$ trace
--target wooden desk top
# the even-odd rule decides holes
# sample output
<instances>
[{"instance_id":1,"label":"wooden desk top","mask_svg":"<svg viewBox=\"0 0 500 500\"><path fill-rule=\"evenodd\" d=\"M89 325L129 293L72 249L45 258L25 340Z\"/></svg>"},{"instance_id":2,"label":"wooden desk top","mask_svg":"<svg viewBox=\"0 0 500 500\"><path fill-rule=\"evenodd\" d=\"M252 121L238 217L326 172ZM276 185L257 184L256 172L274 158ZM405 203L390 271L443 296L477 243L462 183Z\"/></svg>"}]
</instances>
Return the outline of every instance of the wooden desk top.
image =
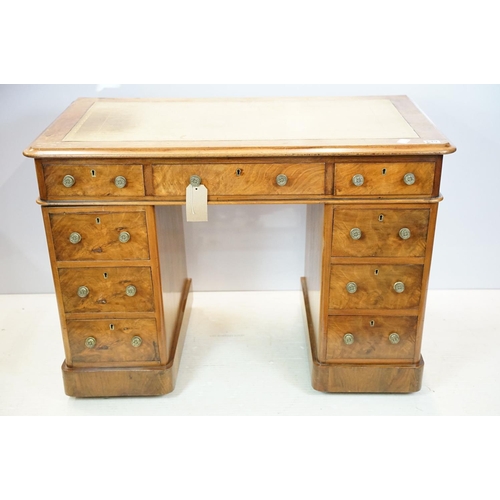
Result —
<instances>
[{"instance_id":1,"label":"wooden desk top","mask_svg":"<svg viewBox=\"0 0 500 500\"><path fill-rule=\"evenodd\" d=\"M146 158L257 157L345 155L423 155L452 153L456 150L416 106L405 96L382 96L376 97L185 99L107 99L79 98L43 132L24 152L26 156L36 158L125 158Z\"/></svg>"}]
</instances>

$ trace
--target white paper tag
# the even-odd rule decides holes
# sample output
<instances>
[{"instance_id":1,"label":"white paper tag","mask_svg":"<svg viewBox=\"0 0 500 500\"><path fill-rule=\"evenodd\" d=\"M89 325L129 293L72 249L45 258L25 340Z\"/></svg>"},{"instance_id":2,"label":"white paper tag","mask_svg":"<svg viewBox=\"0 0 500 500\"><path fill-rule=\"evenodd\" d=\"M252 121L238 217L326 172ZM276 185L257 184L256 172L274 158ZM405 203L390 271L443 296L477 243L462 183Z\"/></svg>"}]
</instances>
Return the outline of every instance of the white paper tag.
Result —
<instances>
[{"instance_id":1,"label":"white paper tag","mask_svg":"<svg viewBox=\"0 0 500 500\"><path fill-rule=\"evenodd\" d=\"M206 187L202 184L195 187L188 185L186 189L186 214L188 222L203 221L208 221L207 197L208 193Z\"/></svg>"}]
</instances>

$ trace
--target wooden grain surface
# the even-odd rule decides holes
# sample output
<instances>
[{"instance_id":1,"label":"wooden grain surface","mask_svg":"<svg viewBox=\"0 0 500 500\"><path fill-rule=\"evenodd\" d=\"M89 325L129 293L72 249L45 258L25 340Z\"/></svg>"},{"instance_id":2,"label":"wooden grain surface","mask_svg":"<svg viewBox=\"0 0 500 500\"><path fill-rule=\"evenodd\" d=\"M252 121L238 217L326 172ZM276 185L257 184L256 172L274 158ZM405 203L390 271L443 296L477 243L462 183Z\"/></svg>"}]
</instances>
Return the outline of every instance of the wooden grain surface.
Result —
<instances>
[{"instance_id":1,"label":"wooden grain surface","mask_svg":"<svg viewBox=\"0 0 500 500\"><path fill-rule=\"evenodd\" d=\"M129 312L154 312L153 289L151 271L149 267L110 267L101 268L63 268L58 270L60 284L65 313L100 313ZM79 286L86 286L89 290L89 295L83 298L79 297L77 293ZM138 292L132 297L126 295L126 288L130 285L134 285Z\"/></svg>"},{"instance_id":2,"label":"wooden grain surface","mask_svg":"<svg viewBox=\"0 0 500 500\"><path fill-rule=\"evenodd\" d=\"M103 211L90 208L86 210L79 208L69 208L50 213L50 221L56 256L57 261L88 261L111 260L146 260L150 258L146 220L146 214L144 210L130 211ZM74 232L78 232L81 237L81 241L75 244L70 242L69 237ZM121 232L128 232L130 236L129 242L121 243L119 237Z\"/></svg>"},{"instance_id":3,"label":"wooden grain surface","mask_svg":"<svg viewBox=\"0 0 500 500\"><path fill-rule=\"evenodd\" d=\"M411 196L422 195L431 196L433 191L435 162L354 162L352 163L335 163L335 175L334 194L338 196L371 196L375 195L398 196ZM406 173L413 173L415 177L415 183L411 185L405 184L403 178ZM364 183L359 186L353 185L352 178L357 174L361 174L364 178Z\"/></svg>"},{"instance_id":4,"label":"wooden grain surface","mask_svg":"<svg viewBox=\"0 0 500 500\"><path fill-rule=\"evenodd\" d=\"M352 265L332 265L330 276L330 289L329 308L334 309L410 309L419 307L422 282L423 266L419 265L359 264ZM398 281L404 282L405 290L401 293L397 293L393 288L394 283ZM353 293L348 293L345 286L350 282L357 283L357 291Z\"/></svg>"},{"instance_id":5,"label":"wooden grain surface","mask_svg":"<svg viewBox=\"0 0 500 500\"><path fill-rule=\"evenodd\" d=\"M429 219L429 209L405 209L394 206L392 209L382 208L371 209L347 207L335 207L334 211L332 256L357 257L423 257L425 253L427 237L427 230ZM410 230L410 238L405 240L400 237L399 232L403 227ZM352 238L350 233L353 228L361 229L361 238L356 240Z\"/></svg>"},{"instance_id":6,"label":"wooden grain surface","mask_svg":"<svg viewBox=\"0 0 500 500\"><path fill-rule=\"evenodd\" d=\"M156 320L152 319L125 319L114 318L105 320L67 320L67 325L70 349L72 354L73 366L127 366L152 363L159 364L159 357ZM85 340L89 337L95 337L96 343L94 347L90 348L85 345ZM139 336L142 341L141 346L133 347L131 341L134 336Z\"/></svg>"},{"instance_id":7,"label":"wooden grain surface","mask_svg":"<svg viewBox=\"0 0 500 500\"><path fill-rule=\"evenodd\" d=\"M270 163L240 164L236 163L230 164L204 163L202 164L171 164L165 165L153 164L153 176L154 194L158 196L177 196L185 198L186 194L186 187L190 184L190 175L197 175L201 177L203 185L207 187L209 196L214 195L286 195L325 195L325 163L310 163L274 164ZM276 181L276 177L282 173L289 178L285 186L279 186Z\"/></svg>"},{"instance_id":8,"label":"wooden grain surface","mask_svg":"<svg viewBox=\"0 0 500 500\"><path fill-rule=\"evenodd\" d=\"M182 212L181 207L176 206L168 207L155 207L156 241L151 243L151 248L158 252L157 256L159 268L158 276L161 282L161 293L162 304L161 319L164 325L165 345L168 358L174 346L176 330L187 277L187 269Z\"/></svg>"},{"instance_id":9,"label":"wooden grain surface","mask_svg":"<svg viewBox=\"0 0 500 500\"><path fill-rule=\"evenodd\" d=\"M389 360L396 362L407 362L412 361L414 356L417 320L417 316L384 316L375 315L371 316L330 316L328 322L326 361L345 362L351 363L356 362L383 362ZM389 340L390 333L397 333L401 339L398 344L392 344ZM354 342L348 345L344 341L345 333L351 333L354 337Z\"/></svg>"},{"instance_id":10,"label":"wooden grain surface","mask_svg":"<svg viewBox=\"0 0 500 500\"><path fill-rule=\"evenodd\" d=\"M145 195L142 165L129 165L111 164L91 165L68 163L60 163L48 162L43 164L44 179L46 190L47 199L73 199L77 197L91 198L96 197L116 197L121 198L135 196L141 196ZM75 180L75 184L69 188L64 186L62 182L65 175L72 175ZM126 178L127 182L126 187L118 188L115 184L115 179L118 175Z\"/></svg>"}]
</instances>

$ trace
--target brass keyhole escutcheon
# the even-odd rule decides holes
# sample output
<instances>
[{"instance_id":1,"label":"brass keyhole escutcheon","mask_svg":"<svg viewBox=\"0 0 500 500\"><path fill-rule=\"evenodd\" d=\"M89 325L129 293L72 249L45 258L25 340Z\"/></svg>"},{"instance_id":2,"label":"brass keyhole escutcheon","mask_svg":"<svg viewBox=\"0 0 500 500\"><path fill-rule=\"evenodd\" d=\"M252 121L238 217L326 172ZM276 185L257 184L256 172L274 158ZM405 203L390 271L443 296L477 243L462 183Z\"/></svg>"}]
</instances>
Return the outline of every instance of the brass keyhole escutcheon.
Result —
<instances>
[{"instance_id":1,"label":"brass keyhole escutcheon","mask_svg":"<svg viewBox=\"0 0 500 500\"><path fill-rule=\"evenodd\" d=\"M238 168L236 171L236 176L241 176L243 171L241 170L243 169Z\"/></svg>"}]
</instances>

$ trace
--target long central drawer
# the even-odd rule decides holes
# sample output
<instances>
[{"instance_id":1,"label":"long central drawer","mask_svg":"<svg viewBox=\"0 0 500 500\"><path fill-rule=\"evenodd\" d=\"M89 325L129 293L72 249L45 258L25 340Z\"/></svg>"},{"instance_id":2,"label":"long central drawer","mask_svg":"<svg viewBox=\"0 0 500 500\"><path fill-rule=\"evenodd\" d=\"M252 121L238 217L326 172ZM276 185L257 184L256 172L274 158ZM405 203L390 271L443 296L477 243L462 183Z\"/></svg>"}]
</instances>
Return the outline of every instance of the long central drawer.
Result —
<instances>
[{"instance_id":1,"label":"long central drawer","mask_svg":"<svg viewBox=\"0 0 500 500\"><path fill-rule=\"evenodd\" d=\"M153 164L153 176L154 196L172 196L185 197L187 187L190 183L190 177L196 175L200 177L203 184L207 187L208 195L245 195L249 196L270 195L325 195L325 163L232 163L228 164L215 163L213 164Z\"/></svg>"}]
</instances>

